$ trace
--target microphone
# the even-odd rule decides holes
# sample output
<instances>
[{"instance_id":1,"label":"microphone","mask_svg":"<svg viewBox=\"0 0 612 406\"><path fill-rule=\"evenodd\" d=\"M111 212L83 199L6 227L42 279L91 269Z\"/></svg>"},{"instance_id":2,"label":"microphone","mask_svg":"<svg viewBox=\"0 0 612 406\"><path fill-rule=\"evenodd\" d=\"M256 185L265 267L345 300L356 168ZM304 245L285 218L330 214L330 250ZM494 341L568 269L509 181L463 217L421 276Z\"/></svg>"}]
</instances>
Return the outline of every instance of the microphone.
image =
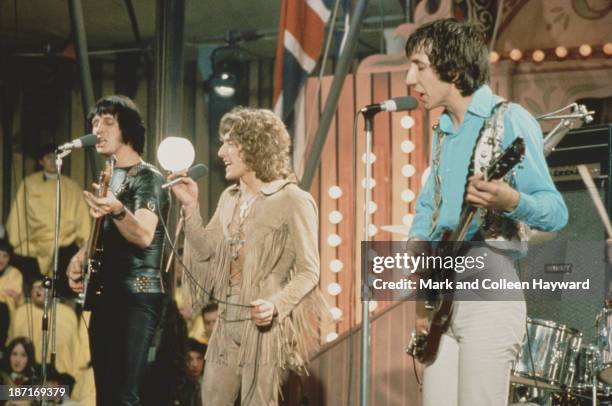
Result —
<instances>
[{"instance_id":1,"label":"microphone","mask_svg":"<svg viewBox=\"0 0 612 406\"><path fill-rule=\"evenodd\" d=\"M87 134L76 139L70 142L65 143L57 148L57 151L64 151L68 150L88 147L93 146L97 143L97 136L94 134Z\"/></svg>"},{"instance_id":2,"label":"microphone","mask_svg":"<svg viewBox=\"0 0 612 406\"><path fill-rule=\"evenodd\" d=\"M402 111L411 110L416 108L418 104L416 98L409 96L403 96L394 98L378 103L369 105L361 109L360 112L364 114L374 115L375 114L382 111L390 112L397 111Z\"/></svg>"},{"instance_id":3,"label":"microphone","mask_svg":"<svg viewBox=\"0 0 612 406\"><path fill-rule=\"evenodd\" d=\"M208 168L203 164L197 164L189 169L186 176L187 176L195 180L199 178L208 174ZM184 176L182 176L172 180L162 185L160 188L165 189L172 186L180 181Z\"/></svg>"}]
</instances>

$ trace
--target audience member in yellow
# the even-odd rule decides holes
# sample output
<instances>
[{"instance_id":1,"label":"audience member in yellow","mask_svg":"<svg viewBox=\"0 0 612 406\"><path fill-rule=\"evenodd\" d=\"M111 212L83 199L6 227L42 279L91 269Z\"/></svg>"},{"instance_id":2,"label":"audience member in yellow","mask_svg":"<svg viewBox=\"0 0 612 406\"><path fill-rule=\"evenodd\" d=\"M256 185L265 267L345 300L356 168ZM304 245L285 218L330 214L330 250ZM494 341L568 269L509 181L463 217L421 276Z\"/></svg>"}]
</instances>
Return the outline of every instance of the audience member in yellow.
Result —
<instances>
[{"instance_id":1,"label":"audience member in yellow","mask_svg":"<svg viewBox=\"0 0 612 406\"><path fill-rule=\"evenodd\" d=\"M74 377L76 381L71 398L79 401L79 406L96 406L96 396L94 378L89 345L89 336L87 328L90 322L91 312L85 310L82 314L79 320L78 333L79 334L80 348L76 357L77 371Z\"/></svg>"},{"instance_id":2,"label":"audience member in yellow","mask_svg":"<svg viewBox=\"0 0 612 406\"><path fill-rule=\"evenodd\" d=\"M9 240L18 255L37 258L40 270L44 274L49 275L52 269L55 215L56 178L57 170L54 157L55 144L48 144L41 148L36 159L42 170L28 176L21 182L15 198L12 203L6 226ZM90 219L81 189L76 182L65 176L61 176L61 199L60 250L60 275L64 274L69 260L76 251L75 246L81 247L88 241L90 226ZM66 249L65 255L62 249Z\"/></svg>"},{"instance_id":3,"label":"audience member in yellow","mask_svg":"<svg viewBox=\"0 0 612 406\"><path fill-rule=\"evenodd\" d=\"M57 307L56 346L57 355L56 362L56 367L59 372L65 372L73 376L77 376L80 358L81 345L78 328L76 314L70 307L59 302ZM42 322L44 298L43 280L38 279L33 282L31 289L31 302L21 305L15 312L15 316L11 323L8 340L22 336L30 338L34 344L36 362L41 363L42 357Z\"/></svg>"},{"instance_id":4,"label":"audience member in yellow","mask_svg":"<svg viewBox=\"0 0 612 406\"><path fill-rule=\"evenodd\" d=\"M9 265L13 250L9 242L0 238L0 349L3 347L6 341L10 321L16 308L21 303L23 287L22 289L23 280L21 272L15 268Z\"/></svg>"}]
</instances>

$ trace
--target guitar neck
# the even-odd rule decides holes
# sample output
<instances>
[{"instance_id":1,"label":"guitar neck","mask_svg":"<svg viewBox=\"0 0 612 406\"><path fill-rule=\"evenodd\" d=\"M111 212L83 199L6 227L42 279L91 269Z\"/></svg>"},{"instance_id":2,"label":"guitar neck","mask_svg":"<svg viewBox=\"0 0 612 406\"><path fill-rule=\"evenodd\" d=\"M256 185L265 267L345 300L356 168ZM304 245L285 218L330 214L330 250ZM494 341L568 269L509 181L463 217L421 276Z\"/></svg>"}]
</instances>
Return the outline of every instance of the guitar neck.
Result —
<instances>
[{"instance_id":1,"label":"guitar neck","mask_svg":"<svg viewBox=\"0 0 612 406\"><path fill-rule=\"evenodd\" d=\"M91 258L98 245L101 233L104 217L99 218L95 219L91 232L87 248L87 258Z\"/></svg>"},{"instance_id":2,"label":"guitar neck","mask_svg":"<svg viewBox=\"0 0 612 406\"><path fill-rule=\"evenodd\" d=\"M488 181L497 180L502 178L512 170L515 166L524 157L524 142L519 136L504 152L501 156L492 161L489 167L484 173L484 178ZM453 232L448 235L447 241L464 241L475 214L478 208L466 203L461 212L460 219L457 227Z\"/></svg>"},{"instance_id":3,"label":"guitar neck","mask_svg":"<svg viewBox=\"0 0 612 406\"><path fill-rule=\"evenodd\" d=\"M470 225L478 208L470 205L466 205L462 211L460 218L459 225L450 235L449 241L464 241Z\"/></svg>"},{"instance_id":4,"label":"guitar neck","mask_svg":"<svg viewBox=\"0 0 612 406\"><path fill-rule=\"evenodd\" d=\"M92 258L96 250L99 246L99 242L104 219L106 217L102 216L95 219L91 230L87 246L86 255L88 259ZM98 192L96 193L96 197L106 197L108 193L110 183L110 179L114 168L115 158L113 157L107 161L104 169L100 175Z\"/></svg>"}]
</instances>

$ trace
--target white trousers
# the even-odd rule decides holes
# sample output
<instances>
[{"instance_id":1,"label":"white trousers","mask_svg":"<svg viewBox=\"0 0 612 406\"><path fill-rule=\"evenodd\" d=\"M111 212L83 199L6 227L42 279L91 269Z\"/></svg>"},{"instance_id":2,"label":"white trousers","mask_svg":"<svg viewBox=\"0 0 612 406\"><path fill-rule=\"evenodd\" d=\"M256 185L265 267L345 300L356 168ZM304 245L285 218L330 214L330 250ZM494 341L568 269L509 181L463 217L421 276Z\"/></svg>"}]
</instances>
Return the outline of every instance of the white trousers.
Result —
<instances>
[{"instance_id":1,"label":"white trousers","mask_svg":"<svg viewBox=\"0 0 612 406\"><path fill-rule=\"evenodd\" d=\"M526 314L526 302L518 301L513 302L503 301L465 301L455 303L450 328L442 337L438 356L435 362L425 368L423 380L423 406L506 406L508 401L509 377L512 364L516 357L525 332Z\"/></svg>"}]
</instances>

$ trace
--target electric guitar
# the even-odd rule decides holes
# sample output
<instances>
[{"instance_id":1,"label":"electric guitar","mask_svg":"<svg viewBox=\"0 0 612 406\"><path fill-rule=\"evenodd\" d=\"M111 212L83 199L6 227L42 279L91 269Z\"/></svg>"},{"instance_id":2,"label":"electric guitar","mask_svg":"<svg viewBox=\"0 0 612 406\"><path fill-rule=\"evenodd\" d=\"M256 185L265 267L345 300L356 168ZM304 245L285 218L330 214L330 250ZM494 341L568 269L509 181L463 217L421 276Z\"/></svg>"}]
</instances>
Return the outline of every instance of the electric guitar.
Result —
<instances>
[{"instance_id":1,"label":"electric guitar","mask_svg":"<svg viewBox=\"0 0 612 406\"><path fill-rule=\"evenodd\" d=\"M105 217L103 216L95 219L94 223L90 232L85 257L83 264L83 292L79 294L77 301L84 310L91 310L95 301L102 293L103 287L100 274L101 268L101 264L100 260L103 249L100 245L102 228ZM104 168L100 174L98 183L99 187L96 193L97 198L106 197L108 192L116 160L113 156L106 160Z\"/></svg>"},{"instance_id":2,"label":"electric guitar","mask_svg":"<svg viewBox=\"0 0 612 406\"><path fill-rule=\"evenodd\" d=\"M429 327L426 331L413 331L411 341L406 352L420 362L427 365L432 364L436 360L442 334L447 330L452 316L453 300L453 290L432 290L426 292L425 306ZM435 251L435 255L440 257L457 256L462 248L467 232L478 209L471 205L465 204L461 212L459 224L455 230L446 230L443 235ZM523 138L518 137L500 156L492 161L484 174L487 181L501 179L523 159L525 150ZM430 275L435 281L449 281L453 286L455 282L455 270L434 269Z\"/></svg>"}]
</instances>

